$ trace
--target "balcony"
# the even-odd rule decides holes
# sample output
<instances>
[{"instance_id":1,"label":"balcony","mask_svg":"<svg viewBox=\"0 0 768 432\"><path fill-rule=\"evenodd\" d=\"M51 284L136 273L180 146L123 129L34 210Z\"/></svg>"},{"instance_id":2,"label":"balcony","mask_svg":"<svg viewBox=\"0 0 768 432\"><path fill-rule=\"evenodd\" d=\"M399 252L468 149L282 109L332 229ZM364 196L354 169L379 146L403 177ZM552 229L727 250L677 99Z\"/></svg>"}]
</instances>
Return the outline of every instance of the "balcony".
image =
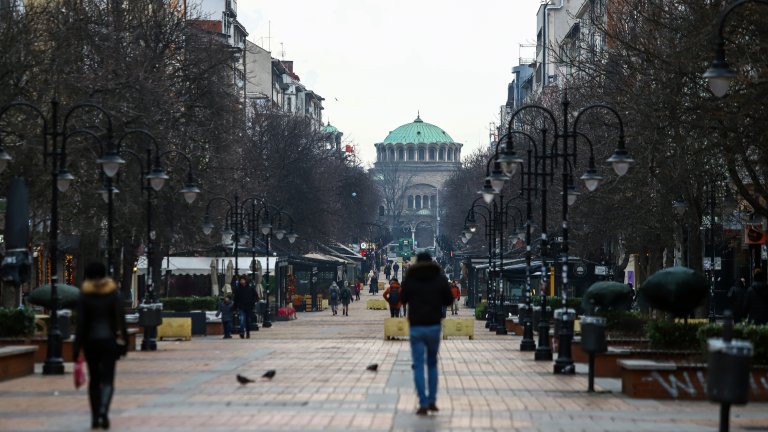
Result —
<instances>
[{"instance_id":1,"label":"balcony","mask_svg":"<svg viewBox=\"0 0 768 432\"><path fill-rule=\"evenodd\" d=\"M226 10L227 12L231 12L235 17L237 14L237 0L226 0L226 6L225 4Z\"/></svg>"}]
</instances>

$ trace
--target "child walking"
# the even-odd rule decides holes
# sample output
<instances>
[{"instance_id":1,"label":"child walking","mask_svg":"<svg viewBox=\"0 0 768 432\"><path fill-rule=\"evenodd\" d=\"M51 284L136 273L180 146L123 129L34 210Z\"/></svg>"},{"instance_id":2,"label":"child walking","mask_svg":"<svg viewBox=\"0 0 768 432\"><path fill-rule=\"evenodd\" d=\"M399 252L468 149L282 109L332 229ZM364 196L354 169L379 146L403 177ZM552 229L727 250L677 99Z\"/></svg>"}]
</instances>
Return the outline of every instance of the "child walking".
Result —
<instances>
[{"instance_id":1,"label":"child walking","mask_svg":"<svg viewBox=\"0 0 768 432\"><path fill-rule=\"evenodd\" d=\"M219 307L216 313L216 317L221 316L223 325L224 335L223 339L231 339L232 325L232 311L233 305L230 294L226 294L222 300L219 304Z\"/></svg>"}]
</instances>

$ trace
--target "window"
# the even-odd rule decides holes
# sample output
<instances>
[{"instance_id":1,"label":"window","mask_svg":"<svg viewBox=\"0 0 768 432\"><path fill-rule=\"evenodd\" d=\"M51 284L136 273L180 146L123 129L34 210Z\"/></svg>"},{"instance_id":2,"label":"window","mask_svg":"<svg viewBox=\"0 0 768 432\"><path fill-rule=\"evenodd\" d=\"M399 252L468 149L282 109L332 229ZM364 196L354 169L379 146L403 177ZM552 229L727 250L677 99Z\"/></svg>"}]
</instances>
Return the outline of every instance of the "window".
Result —
<instances>
[{"instance_id":1,"label":"window","mask_svg":"<svg viewBox=\"0 0 768 432\"><path fill-rule=\"evenodd\" d=\"M377 160L380 161L382 160L382 154L381 149L377 149Z\"/></svg>"},{"instance_id":2,"label":"window","mask_svg":"<svg viewBox=\"0 0 768 432\"><path fill-rule=\"evenodd\" d=\"M447 159L448 161L452 161L453 159L453 151L452 149L448 149L447 152Z\"/></svg>"},{"instance_id":3,"label":"window","mask_svg":"<svg viewBox=\"0 0 768 432\"><path fill-rule=\"evenodd\" d=\"M414 149L410 148L408 150L408 160L411 161L415 160L414 151Z\"/></svg>"},{"instance_id":4,"label":"window","mask_svg":"<svg viewBox=\"0 0 768 432\"><path fill-rule=\"evenodd\" d=\"M398 160L403 161L405 158L405 153L403 149L401 148L402 149L398 149Z\"/></svg>"},{"instance_id":5,"label":"window","mask_svg":"<svg viewBox=\"0 0 768 432\"><path fill-rule=\"evenodd\" d=\"M445 149L441 148L439 151L439 160L443 161L444 159L445 161Z\"/></svg>"},{"instance_id":6,"label":"window","mask_svg":"<svg viewBox=\"0 0 768 432\"><path fill-rule=\"evenodd\" d=\"M435 195L431 195L431 200L430 198L431 206L430 208L437 208L438 203L437 202L437 196Z\"/></svg>"},{"instance_id":7,"label":"window","mask_svg":"<svg viewBox=\"0 0 768 432\"><path fill-rule=\"evenodd\" d=\"M435 149L431 148L433 149L429 149L429 159L430 161L434 161L436 158L436 153Z\"/></svg>"},{"instance_id":8,"label":"window","mask_svg":"<svg viewBox=\"0 0 768 432\"><path fill-rule=\"evenodd\" d=\"M419 148L418 151L418 160L420 161L424 161L425 159L425 151L423 148Z\"/></svg>"},{"instance_id":9,"label":"window","mask_svg":"<svg viewBox=\"0 0 768 432\"><path fill-rule=\"evenodd\" d=\"M421 197L420 195L416 195L415 198L415 207L417 210L421 209L422 205L421 201Z\"/></svg>"},{"instance_id":10,"label":"window","mask_svg":"<svg viewBox=\"0 0 768 432\"><path fill-rule=\"evenodd\" d=\"M393 161L395 160L395 153L394 149L390 148L388 152L388 160Z\"/></svg>"},{"instance_id":11,"label":"window","mask_svg":"<svg viewBox=\"0 0 768 432\"><path fill-rule=\"evenodd\" d=\"M379 216L384 216L385 214L385 209L383 205L381 206L379 206Z\"/></svg>"},{"instance_id":12,"label":"window","mask_svg":"<svg viewBox=\"0 0 768 432\"><path fill-rule=\"evenodd\" d=\"M430 203L429 196L425 195L424 197L423 195L423 207L426 208L430 208Z\"/></svg>"},{"instance_id":13,"label":"window","mask_svg":"<svg viewBox=\"0 0 768 432\"><path fill-rule=\"evenodd\" d=\"M407 199L408 205L407 203L408 209L413 209L414 207L414 197L411 195L409 195Z\"/></svg>"}]
</instances>

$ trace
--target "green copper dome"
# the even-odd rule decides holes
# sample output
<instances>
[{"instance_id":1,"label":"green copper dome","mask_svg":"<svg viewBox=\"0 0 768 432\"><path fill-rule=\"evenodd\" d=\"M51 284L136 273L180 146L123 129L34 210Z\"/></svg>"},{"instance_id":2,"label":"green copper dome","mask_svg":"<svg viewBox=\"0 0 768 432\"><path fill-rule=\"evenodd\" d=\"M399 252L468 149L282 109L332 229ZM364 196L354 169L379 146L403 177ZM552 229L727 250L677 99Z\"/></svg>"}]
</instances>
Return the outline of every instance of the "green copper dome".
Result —
<instances>
[{"instance_id":1,"label":"green copper dome","mask_svg":"<svg viewBox=\"0 0 768 432\"><path fill-rule=\"evenodd\" d=\"M328 122L323 128L323 132L326 133L336 133L340 131L334 126L329 123L331 122Z\"/></svg>"},{"instance_id":2,"label":"green copper dome","mask_svg":"<svg viewBox=\"0 0 768 432\"><path fill-rule=\"evenodd\" d=\"M382 143L454 143L453 139L444 131L440 128L429 123L423 122L418 115L414 122L400 126L396 129L388 134Z\"/></svg>"}]
</instances>

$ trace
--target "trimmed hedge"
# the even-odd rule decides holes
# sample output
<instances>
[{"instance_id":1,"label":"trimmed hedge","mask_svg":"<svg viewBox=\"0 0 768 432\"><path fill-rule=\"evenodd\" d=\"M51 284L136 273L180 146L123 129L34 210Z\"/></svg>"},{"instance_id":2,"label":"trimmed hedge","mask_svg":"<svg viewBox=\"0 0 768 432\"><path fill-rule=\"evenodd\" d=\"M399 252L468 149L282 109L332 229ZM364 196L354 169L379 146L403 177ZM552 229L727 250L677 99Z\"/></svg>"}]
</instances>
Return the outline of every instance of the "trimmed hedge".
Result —
<instances>
[{"instance_id":1,"label":"trimmed hedge","mask_svg":"<svg viewBox=\"0 0 768 432\"><path fill-rule=\"evenodd\" d=\"M17 309L19 308L4 308L0 307L0 337L27 337L33 335L35 330L35 315L34 310L27 308Z\"/></svg>"},{"instance_id":2,"label":"trimmed hedge","mask_svg":"<svg viewBox=\"0 0 768 432\"><path fill-rule=\"evenodd\" d=\"M189 297L170 297L162 298L163 310L182 312L187 312L195 310L214 311L218 309L219 298L215 296L207 296L203 297L191 296Z\"/></svg>"},{"instance_id":3,"label":"trimmed hedge","mask_svg":"<svg viewBox=\"0 0 768 432\"><path fill-rule=\"evenodd\" d=\"M699 351L701 347L698 332L706 323L687 323L659 321L654 321L647 324L647 331L650 342L651 349L672 350L688 350Z\"/></svg>"},{"instance_id":4,"label":"trimmed hedge","mask_svg":"<svg viewBox=\"0 0 768 432\"><path fill-rule=\"evenodd\" d=\"M601 316L607 318L606 330L609 334L640 338L646 336L646 327L648 322L647 318L644 318L639 312L623 311L603 310L596 313L597 316Z\"/></svg>"},{"instance_id":5,"label":"trimmed hedge","mask_svg":"<svg viewBox=\"0 0 768 432\"><path fill-rule=\"evenodd\" d=\"M754 353L752 361L753 365L768 365L768 325L741 324L733 325L733 339L744 339L752 342L754 349ZM718 324L708 324L701 326L697 334L699 342L699 346L705 353L707 350L707 340L710 338L718 338L722 337L722 325Z\"/></svg>"}]
</instances>

